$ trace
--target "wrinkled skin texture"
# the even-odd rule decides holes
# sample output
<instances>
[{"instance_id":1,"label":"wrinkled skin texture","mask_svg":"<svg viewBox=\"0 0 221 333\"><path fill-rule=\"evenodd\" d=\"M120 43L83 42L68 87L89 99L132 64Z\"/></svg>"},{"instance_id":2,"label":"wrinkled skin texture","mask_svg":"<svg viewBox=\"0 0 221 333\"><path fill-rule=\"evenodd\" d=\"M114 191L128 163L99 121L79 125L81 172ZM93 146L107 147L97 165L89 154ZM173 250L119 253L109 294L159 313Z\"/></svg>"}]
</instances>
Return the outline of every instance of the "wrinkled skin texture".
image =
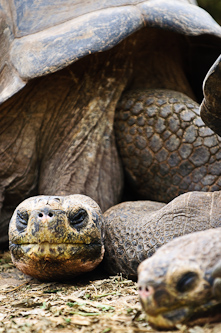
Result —
<instances>
[{"instance_id":1,"label":"wrinkled skin texture","mask_svg":"<svg viewBox=\"0 0 221 333\"><path fill-rule=\"evenodd\" d=\"M179 196L166 205L160 203L140 201L136 202L126 202L115 206L106 211L104 215L105 221L105 259L107 270L113 274L125 272L128 276L136 277L138 265L145 259L153 255L159 247L169 242L175 238L187 234L211 228L221 227L221 191L210 193L194 192L187 193Z\"/></svg>"},{"instance_id":2,"label":"wrinkled skin texture","mask_svg":"<svg viewBox=\"0 0 221 333\"><path fill-rule=\"evenodd\" d=\"M221 228L217 228L199 232L176 239L161 247L151 258L147 259L141 263L138 269L138 283L140 300L144 310L147 314L148 321L155 327L167 329L175 327L177 324L182 323L191 318L192 315L201 314L208 309L221 303L221 241Z\"/></svg>"},{"instance_id":3,"label":"wrinkled skin texture","mask_svg":"<svg viewBox=\"0 0 221 333\"><path fill-rule=\"evenodd\" d=\"M82 62L75 69L69 68L51 75L32 82L22 91L0 106L0 121L1 125L0 142L0 197L1 221L0 225L1 237L7 230L7 225L11 215L13 206L30 196L38 194L57 195L67 195L75 193L86 194L101 204L103 210L119 201L122 188L122 173L121 166L116 149L113 131L114 112L116 104L124 87L126 79L123 74L125 66L121 66L122 70L116 71L114 62L107 64L109 57L105 57L104 66L104 71L98 71L95 65L97 57ZM114 172L115 177L111 177ZM103 53L100 57L104 57Z\"/></svg>"},{"instance_id":4,"label":"wrinkled skin texture","mask_svg":"<svg viewBox=\"0 0 221 333\"><path fill-rule=\"evenodd\" d=\"M15 211L11 219L9 232L10 244L10 249L13 261L18 268L25 273L41 280L55 280L66 279L88 271L92 270L102 261L104 252L103 237L103 217L99 207L93 200L88 197L81 195L73 195L65 197L58 197L41 196L29 198L20 204Z\"/></svg>"}]
</instances>

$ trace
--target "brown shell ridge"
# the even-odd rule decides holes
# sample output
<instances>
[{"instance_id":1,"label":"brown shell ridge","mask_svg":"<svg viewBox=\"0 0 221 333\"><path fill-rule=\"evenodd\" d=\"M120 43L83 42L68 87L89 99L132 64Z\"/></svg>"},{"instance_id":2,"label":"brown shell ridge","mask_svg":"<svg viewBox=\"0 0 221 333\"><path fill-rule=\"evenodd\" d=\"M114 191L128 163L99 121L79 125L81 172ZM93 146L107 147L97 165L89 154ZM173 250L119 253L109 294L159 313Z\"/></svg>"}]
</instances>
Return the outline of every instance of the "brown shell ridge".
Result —
<instances>
[{"instance_id":1,"label":"brown shell ridge","mask_svg":"<svg viewBox=\"0 0 221 333\"><path fill-rule=\"evenodd\" d=\"M192 4L177 1L151 0L136 4L119 6L92 11L76 18L67 21L41 31L12 40L8 38L6 48L10 55L3 61L9 66L10 70L8 75L16 78L9 80L8 76L1 73L0 81L3 88L4 94L0 95L0 103L1 103L23 87L27 80L54 72L63 68L83 57L92 53L104 51L109 49L116 45L131 34L145 26L155 27L174 31L182 34L196 36L202 34L209 34L221 38L221 28L212 18L209 14L202 9ZM14 74L13 66L19 74Z\"/></svg>"}]
</instances>

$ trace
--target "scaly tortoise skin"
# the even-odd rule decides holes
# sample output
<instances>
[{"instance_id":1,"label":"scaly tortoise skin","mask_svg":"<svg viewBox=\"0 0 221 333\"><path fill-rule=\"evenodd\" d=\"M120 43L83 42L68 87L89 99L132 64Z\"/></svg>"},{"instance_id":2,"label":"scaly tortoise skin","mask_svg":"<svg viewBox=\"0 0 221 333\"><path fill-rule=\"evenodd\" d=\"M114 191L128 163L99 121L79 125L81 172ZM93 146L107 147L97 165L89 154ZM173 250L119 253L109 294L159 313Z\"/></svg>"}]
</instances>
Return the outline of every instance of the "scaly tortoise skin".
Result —
<instances>
[{"instance_id":1,"label":"scaly tortoise skin","mask_svg":"<svg viewBox=\"0 0 221 333\"><path fill-rule=\"evenodd\" d=\"M205 126L199 114L199 105L188 97L181 93L167 90L152 90L148 90L130 91L126 94L124 94L118 107L116 114L115 132L125 171L129 179L130 183L142 198L150 198L157 201L168 202L178 195L188 191L211 191L220 190L221 163L220 146L221 139L218 135L214 135L212 130Z\"/></svg>"},{"instance_id":2,"label":"scaly tortoise skin","mask_svg":"<svg viewBox=\"0 0 221 333\"><path fill-rule=\"evenodd\" d=\"M221 227L221 192L217 191L212 193L192 192L186 193L172 200L171 202L159 209L159 203L152 202L147 205L146 201L131 202L127 202L116 205L105 212L105 254L108 265L108 269L111 274L122 272L132 277L136 277L138 264L147 258L151 257L162 245L172 241L175 238L187 234L208 229Z\"/></svg>"},{"instance_id":3,"label":"scaly tortoise skin","mask_svg":"<svg viewBox=\"0 0 221 333\"><path fill-rule=\"evenodd\" d=\"M205 316L206 311L217 306L221 306L221 228L193 233L195 234L186 235L174 240L163 246L150 258L142 262L138 268L138 284L140 300L144 310L147 314L147 318L150 324L162 329L166 329L175 328L177 324L183 323L195 316Z\"/></svg>"},{"instance_id":4,"label":"scaly tortoise skin","mask_svg":"<svg viewBox=\"0 0 221 333\"><path fill-rule=\"evenodd\" d=\"M152 255L161 246L176 237L205 229L221 227L220 217L221 213L221 191L210 193L192 192L181 195L166 205L162 203L139 201L122 203L109 209L103 216L97 204L91 199L82 195L74 195L62 197L39 196L27 199L18 206L11 219L9 231L10 249L14 263L22 271L41 280L63 280L93 269L103 258L105 246L105 265L110 274L122 273L132 277L136 277L139 263Z\"/></svg>"},{"instance_id":5,"label":"scaly tortoise skin","mask_svg":"<svg viewBox=\"0 0 221 333\"><path fill-rule=\"evenodd\" d=\"M19 202L30 196L41 194L54 195L85 194L93 198L100 206L103 211L121 201L122 189L135 183L134 199L142 197L147 199L169 201L176 195L193 189L206 191L220 189L220 155L218 149L221 140L203 124L197 113L196 101L201 103L201 87L204 76L220 52L221 28L205 11L197 7L195 0L152 0L146 1L130 0L88 1L87 6L74 0L42 0L24 1L10 0L0 2L1 63L0 82L1 119L0 156L0 207L1 211L0 230L0 244L7 242L7 232L9 217ZM132 115L125 121L124 142L121 136L122 119L125 115L125 101L119 102L123 91L127 94L136 91L136 99L140 99L147 90L149 105L135 102L131 110ZM158 90L170 89L168 109L164 110L168 98ZM115 129L118 135L120 159L115 144ZM122 160L126 173L125 186L123 186ZM157 89L153 103L151 103L153 89ZM181 93L191 98L188 103ZM148 127L145 133L143 122ZM143 104L143 111L137 109ZM115 113L117 123L114 128ZM173 184L170 191L167 186ZM150 185L148 178L151 174Z\"/></svg>"}]
</instances>

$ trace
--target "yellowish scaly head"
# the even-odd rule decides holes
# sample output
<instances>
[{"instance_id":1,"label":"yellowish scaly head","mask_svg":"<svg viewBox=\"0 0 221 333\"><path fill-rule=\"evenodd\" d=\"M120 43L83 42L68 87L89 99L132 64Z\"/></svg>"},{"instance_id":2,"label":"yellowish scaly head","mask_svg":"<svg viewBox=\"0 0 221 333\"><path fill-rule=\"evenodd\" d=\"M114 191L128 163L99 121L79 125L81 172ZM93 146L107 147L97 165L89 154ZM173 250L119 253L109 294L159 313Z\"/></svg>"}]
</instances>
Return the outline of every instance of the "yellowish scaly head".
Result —
<instances>
[{"instance_id":1,"label":"yellowish scaly head","mask_svg":"<svg viewBox=\"0 0 221 333\"><path fill-rule=\"evenodd\" d=\"M20 270L25 273L41 280L57 280L66 279L91 270L95 268L102 260L104 255L103 234L103 215L98 205L89 197L82 195L72 195L68 196L38 196L30 198L22 202L16 209L11 219L9 229L9 239L10 249L13 261Z\"/></svg>"},{"instance_id":2,"label":"yellowish scaly head","mask_svg":"<svg viewBox=\"0 0 221 333\"><path fill-rule=\"evenodd\" d=\"M150 323L155 327L167 329L175 327L177 324L185 322L195 315L201 316L209 309L221 303L221 228L217 228L199 232L192 234L180 237L161 247L151 258L147 259L140 264L138 268L138 281L140 301Z\"/></svg>"}]
</instances>

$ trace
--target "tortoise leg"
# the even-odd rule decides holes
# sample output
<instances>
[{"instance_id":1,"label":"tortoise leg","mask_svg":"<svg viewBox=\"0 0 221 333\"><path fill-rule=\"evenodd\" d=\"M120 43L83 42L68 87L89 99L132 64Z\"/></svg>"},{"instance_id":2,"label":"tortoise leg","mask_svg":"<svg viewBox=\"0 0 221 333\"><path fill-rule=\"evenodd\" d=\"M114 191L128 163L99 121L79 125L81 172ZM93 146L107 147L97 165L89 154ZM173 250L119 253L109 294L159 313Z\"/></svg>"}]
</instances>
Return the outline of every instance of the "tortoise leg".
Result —
<instances>
[{"instance_id":1,"label":"tortoise leg","mask_svg":"<svg viewBox=\"0 0 221 333\"><path fill-rule=\"evenodd\" d=\"M159 201L168 202L178 195L185 192L192 191L213 191L221 189L221 183L220 179L221 173L220 137L216 134L204 124L199 115L199 108L198 104L184 94L170 90L160 89L131 90L124 94L117 108L115 124L117 142L129 182L137 190L141 197Z\"/></svg>"},{"instance_id":2,"label":"tortoise leg","mask_svg":"<svg viewBox=\"0 0 221 333\"><path fill-rule=\"evenodd\" d=\"M127 82L126 70L127 66L126 62L116 68L114 59L110 62L107 57L101 66L95 54L86 64L81 63L46 78L44 85L51 88L47 93L48 102L53 104L53 108L48 108L46 117L42 127L41 163L39 183L39 193L50 195L66 195L76 193L88 195L96 201L100 206L104 210L118 202L122 191L123 179L121 167L116 148L113 127L114 115L117 102ZM85 68L82 74L78 69Z\"/></svg>"}]
</instances>

